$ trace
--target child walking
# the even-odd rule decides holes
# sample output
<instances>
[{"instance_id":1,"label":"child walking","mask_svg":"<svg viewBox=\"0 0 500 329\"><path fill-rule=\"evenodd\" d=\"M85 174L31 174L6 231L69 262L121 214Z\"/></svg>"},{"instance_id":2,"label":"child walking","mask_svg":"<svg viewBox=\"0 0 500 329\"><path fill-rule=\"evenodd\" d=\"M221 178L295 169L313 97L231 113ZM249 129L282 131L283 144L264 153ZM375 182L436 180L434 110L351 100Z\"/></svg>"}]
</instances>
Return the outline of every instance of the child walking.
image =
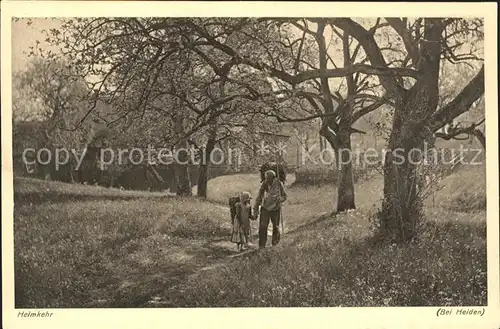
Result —
<instances>
[{"instance_id":1,"label":"child walking","mask_svg":"<svg viewBox=\"0 0 500 329\"><path fill-rule=\"evenodd\" d=\"M250 220L254 220L252 215L251 202L251 194L245 191L240 193L238 201L234 204L235 210L235 214L233 218L233 226L231 238L231 242L236 243L238 251L241 251L248 246L250 235Z\"/></svg>"}]
</instances>

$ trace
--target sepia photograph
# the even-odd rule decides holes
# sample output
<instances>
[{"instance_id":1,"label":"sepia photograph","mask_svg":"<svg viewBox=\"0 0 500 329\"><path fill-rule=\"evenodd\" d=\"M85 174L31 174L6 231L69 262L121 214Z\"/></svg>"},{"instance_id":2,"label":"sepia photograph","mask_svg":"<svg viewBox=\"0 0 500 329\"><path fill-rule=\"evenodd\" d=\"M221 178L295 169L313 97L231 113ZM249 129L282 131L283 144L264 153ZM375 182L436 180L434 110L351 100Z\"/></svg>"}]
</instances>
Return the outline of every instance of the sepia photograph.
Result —
<instances>
[{"instance_id":1,"label":"sepia photograph","mask_svg":"<svg viewBox=\"0 0 500 329\"><path fill-rule=\"evenodd\" d=\"M485 89L497 94L497 77L491 86L485 82L486 55L495 61L496 54L487 54L485 16L457 15L427 11L427 15L372 15L363 10L343 16L319 10L317 16L268 10L266 16L240 12L228 16L214 11L202 16L158 11L147 16L113 14L113 10L86 15L13 15L2 21L2 37L8 24L10 33L9 96L2 91L2 122L8 118L10 130L2 132L2 173L10 171L11 223L11 254L13 319L52 319L57 309L175 309L198 308L362 308L430 307L429 319L451 318L458 323L493 317L491 306L498 307L498 273L498 242L498 235L489 228L498 229L498 195L488 193L498 193L498 171L498 143L496 98L486 99ZM245 312L237 321L252 324L252 318ZM2 87L6 53L2 41ZM4 153L8 133L11 153Z\"/></svg>"}]
</instances>

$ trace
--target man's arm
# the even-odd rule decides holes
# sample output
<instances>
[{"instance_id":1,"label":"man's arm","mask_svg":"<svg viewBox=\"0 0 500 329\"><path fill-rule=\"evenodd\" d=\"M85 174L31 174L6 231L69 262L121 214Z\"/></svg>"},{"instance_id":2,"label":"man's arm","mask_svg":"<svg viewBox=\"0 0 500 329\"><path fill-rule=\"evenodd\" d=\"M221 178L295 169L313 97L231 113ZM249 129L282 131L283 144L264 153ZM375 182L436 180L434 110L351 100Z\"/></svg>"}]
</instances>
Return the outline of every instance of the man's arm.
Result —
<instances>
[{"instance_id":1,"label":"man's arm","mask_svg":"<svg viewBox=\"0 0 500 329\"><path fill-rule=\"evenodd\" d=\"M262 183L259 189L259 191L257 197L256 196L254 207L255 213L258 213L259 207L261 205L265 190L265 186L266 182Z\"/></svg>"}]
</instances>

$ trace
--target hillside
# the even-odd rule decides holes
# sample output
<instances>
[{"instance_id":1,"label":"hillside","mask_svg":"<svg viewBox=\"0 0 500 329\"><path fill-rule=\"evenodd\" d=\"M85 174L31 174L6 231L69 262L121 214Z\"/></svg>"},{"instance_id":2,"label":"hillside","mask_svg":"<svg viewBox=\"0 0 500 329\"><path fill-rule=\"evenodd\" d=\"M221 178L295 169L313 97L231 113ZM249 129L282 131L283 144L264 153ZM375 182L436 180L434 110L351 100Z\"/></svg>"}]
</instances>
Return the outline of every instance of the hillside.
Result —
<instances>
[{"instance_id":1,"label":"hillside","mask_svg":"<svg viewBox=\"0 0 500 329\"><path fill-rule=\"evenodd\" d=\"M486 225L484 208L469 214L458 208L452 210L443 205L428 209L428 221L418 243L402 247L376 244L371 238L370 219L379 203L376 191L383 187L379 178L356 184L358 210L332 217L325 214L331 210L335 194L330 187L289 187L289 200L284 211L285 234L279 246L241 257L228 257L236 254L236 247L229 242L230 226L229 210L226 206L226 197L241 189L253 192L258 184L257 175L232 175L217 178L209 182L209 200L181 199L160 194L103 189L94 187L23 179L15 181L15 243L16 307L113 307L320 306L486 305ZM257 222L252 222L252 232L256 243ZM477 180L477 176L461 174L461 178ZM29 195L42 195L36 204Z\"/></svg>"}]
</instances>

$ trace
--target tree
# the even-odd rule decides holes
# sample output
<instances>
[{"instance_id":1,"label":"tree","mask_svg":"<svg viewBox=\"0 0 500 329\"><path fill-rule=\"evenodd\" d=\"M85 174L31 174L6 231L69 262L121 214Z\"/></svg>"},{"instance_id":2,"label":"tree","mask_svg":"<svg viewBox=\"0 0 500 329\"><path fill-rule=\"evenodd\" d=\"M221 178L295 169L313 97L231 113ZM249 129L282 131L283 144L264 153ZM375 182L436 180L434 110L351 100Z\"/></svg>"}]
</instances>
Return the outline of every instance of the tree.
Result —
<instances>
[{"instance_id":1,"label":"tree","mask_svg":"<svg viewBox=\"0 0 500 329\"><path fill-rule=\"evenodd\" d=\"M348 141L352 131L350 125L364 114L377 108L383 101L369 94L372 103L338 124L339 112L345 117L349 110L335 112L334 99L343 105L338 108L348 109L358 102L349 99L349 105L340 97L335 96L329 91L328 78L320 77L320 71L326 69L327 48L323 33L325 26L320 24L316 33L311 33L304 19L304 25L295 24L303 29L302 36L293 42L290 38L290 27L279 21L262 21L247 19L207 18L201 19L117 18L79 19L64 21L61 30L50 30L48 40L63 46L63 52L85 77L96 77L90 87L94 92L93 99L104 99L123 109L116 120L127 116L132 112L144 112L151 104L156 95L165 96L165 88L159 92L156 87L169 85L181 99L175 100L177 110L185 103L187 92L194 77L186 72L193 72L197 56L212 68L222 80L236 65L240 72L250 73L242 65L279 79L275 82L280 89L270 93L256 91L253 84L232 77L227 81L249 91L246 97L253 100L269 97L271 101L278 95L285 96L268 108L277 108L284 98L302 97L310 103L313 114L298 119L279 115L274 111L266 110L266 114L277 117L281 121L305 121L325 115L337 120L325 120L321 131L337 149L343 146L349 148ZM342 164L340 170L348 178L340 181L338 210L354 209L354 190L352 184L352 163ZM175 117L175 129L178 147L185 148L190 134L201 128L198 124L187 132L182 129L185 112ZM198 111L196 117L206 124L214 125L214 119L219 116L216 106L209 105L206 110ZM190 191L185 166L178 166L177 175L182 186L181 193ZM319 44L321 69L308 67L313 61L308 60L311 56L311 48ZM344 69L328 70L329 77L342 77L355 73ZM310 87L319 86L316 93L295 88L300 84ZM358 75L355 80L362 82L367 81ZM355 72L364 71L362 63ZM349 92L360 92L362 88L355 91L352 87ZM287 73L291 69L296 72L292 75ZM136 92L126 93L134 87ZM260 58L266 58L268 63L264 63ZM337 132L337 127L347 127ZM355 54L348 60L355 60ZM125 99L129 104L123 105ZM89 113L94 109L91 105Z\"/></svg>"},{"instance_id":2,"label":"tree","mask_svg":"<svg viewBox=\"0 0 500 329\"><path fill-rule=\"evenodd\" d=\"M446 140L466 140L475 137L484 149L486 144L486 139L484 133L479 127L485 122L484 107L484 95L472 104L470 109L466 112L454 118L435 133L436 138L440 138ZM454 98L461 89L474 75L478 69L476 63L465 62L451 63L447 61L441 63L439 101L438 109L444 106Z\"/></svg>"},{"instance_id":3,"label":"tree","mask_svg":"<svg viewBox=\"0 0 500 329\"><path fill-rule=\"evenodd\" d=\"M77 145L82 137L88 132L89 126L87 121L81 129L72 134L64 133L64 128L72 125L75 117L82 112L82 98L87 92L84 82L73 75L65 68L65 63L61 61L53 61L34 56L29 63L26 70L14 73L13 108L14 121L34 121L43 122L46 143L64 145L68 147Z\"/></svg>"},{"instance_id":4,"label":"tree","mask_svg":"<svg viewBox=\"0 0 500 329\"><path fill-rule=\"evenodd\" d=\"M73 69L85 78L91 92L88 97L90 101L88 112L82 117L82 123L88 115L92 114L111 127L121 121L134 121L143 117L147 111L154 111L165 114L164 128L169 131L172 138L171 144L178 159L174 164L178 185L177 194L188 196L191 192L191 185L186 163L189 157L187 151L193 134L208 126L213 129L212 137L219 128L218 119L232 110L230 103L234 103L238 98L255 99L255 94L248 84L241 84L236 80L224 81L232 68L233 64L225 58L216 58L208 62L204 52L195 52L190 45L195 42L189 27L184 24L182 19L156 18L104 18L90 19L76 18L63 20L60 29L53 29L47 32L47 41L61 47L61 55L67 58ZM112 107L115 113L101 113L96 107L97 102L102 102ZM213 86L220 91L216 95L212 92ZM205 74L211 69L216 74ZM212 146L215 137L209 140Z\"/></svg>"},{"instance_id":5,"label":"tree","mask_svg":"<svg viewBox=\"0 0 500 329\"><path fill-rule=\"evenodd\" d=\"M55 180L72 181L72 162L70 161L56 169L55 160L55 149L63 147L68 150L77 148L90 130L92 123L87 120L75 131L71 132L65 131L64 127L71 126L74 122L74 118L79 116L83 109L82 98L87 92L86 87L82 80L71 75L63 61L54 61L39 57L33 57L24 71L15 72L13 90L13 107L14 153L16 154L29 147L34 147L37 151L42 148L47 148L52 151L50 158L40 159L44 162L51 160L46 166L38 161L39 174Z\"/></svg>"},{"instance_id":6,"label":"tree","mask_svg":"<svg viewBox=\"0 0 500 329\"><path fill-rule=\"evenodd\" d=\"M367 54L370 64L367 69L379 71L377 75L394 104L395 112L384 165L384 200L379 215L381 223L381 232L391 240L400 242L412 240L417 234L418 223L422 214L422 201L419 197L417 187L421 178L417 164L419 157L411 150L422 150L426 142L433 142L435 132L452 120L469 109L484 92L484 67L482 67L463 89L451 100L438 109L439 96L440 61L447 60L452 62L481 60L475 45L471 40L482 41L482 19L435 18L420 18L413 20L394 18L385 19L402 41L407 54L406 59L396 67L390 66L382 54L380 45L376 42L374 36L360 24L351 19L343 18L335 18L328 21L352 35L362 46ZM399 78L393 73L404 71L406 76L415 80L412 84Z\"/></svg>"},{"instance_id":7,"label":"tree","mask_svg":"<svg viewBox=\"0 0 500 329\"><path fill-rule=\"evenodd\" d=\"M203 198L207 198L207 190L208 170L212 153L218 144L223 149L221 142L230 139L235 140L244 147L251 147L248 142L245 142L243 137L250 127L254 129L265 126L267 117L258 113L267 107L266 103L259 100L261 94L272 93L272 90L259 76L253 73L231 72L233 66L231 61L224 64L220 67L212 61L205 59L213 70L212 74L214 83L212 88L208 88L211 92L207 95L209 107L220 106L212 111L214 115L205 127L200 128L193 136L193 140L200 139L203 145L200 151L200 161L197 188L197 196ZM231 150L227 150L226 163L233 160L229 158Z\"/></svg>"},{"instance_id":8,"label":"tree","mask_svg":"<svg viewBox=\"0 0 500 329\"><path fill-rule=\"evenodd\" d=\"M282 103L292 98L301 98L308 103L299 114L284 110L285 106L279 111L274 110L265 114L276 118L280 122L293 122L308 121L318 117L322 119L320 134L326 138L334 149L338 151L337 164L341 177L338 188L337 212L355 208L352 166L352 162L346 160L351 149L350 138L353 133L363 133L351 127L359 118L375 110L388 100L384 97L372 92L376 85L366 76L380 72L362 63L367 60L359 59L360 47L355 47L351 55L351 40L348 33L341 34L330 24L332 38L343 43L344 68L340 68L329 53L331 45L326 43L325 37L326 19L309 20L305 19L243 19L222 22L214 18L212 24L201 24L199 19L185 20L198 36L197 42L191 46L209 46L231 58L240 66L246 66L265 73L273 79L275 95L269 102ZM347 82L345 87L340 86L336 92L331 91L331 78L344 78ZM239 47L230 42L234 39L245 42ZM373 33L380 27L378 21L372 29ZM406 70L393 70L397 74L404 74ZM300 32L298 37L294 37L293 29ZM247 52L248 47L253 50ZM314 55L315 50L319 56Z\"/></svg>"}]
</instances>

